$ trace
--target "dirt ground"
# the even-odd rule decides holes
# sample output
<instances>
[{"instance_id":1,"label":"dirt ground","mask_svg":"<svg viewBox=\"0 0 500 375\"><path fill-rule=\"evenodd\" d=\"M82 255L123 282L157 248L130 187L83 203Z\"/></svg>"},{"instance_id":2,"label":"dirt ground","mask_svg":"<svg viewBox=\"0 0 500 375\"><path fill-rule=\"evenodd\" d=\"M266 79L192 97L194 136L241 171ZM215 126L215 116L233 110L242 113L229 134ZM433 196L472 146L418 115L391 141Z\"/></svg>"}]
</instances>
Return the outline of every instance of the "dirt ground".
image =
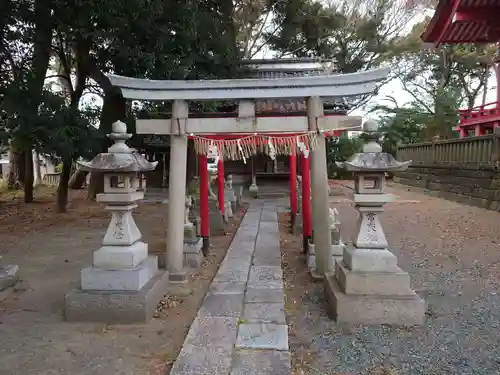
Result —
<instances>
[{"instance_id":1,"label":"dirt ground","mask_svg":"<svg viewBox=\"0 0 500 375\"><path fill-rule=\"evenodd\" d=\"M101 324L65 322L63 318L63 305L65 293L78 286L80 270L92 263L92 252L99 247L109 221L108 213L103 211L102 206L84 199L86 192L72 192L72 200L68 214L58 214L54 212L54 200L49 190L39 194L37 203L26 205L15 197L7 197L0 201L0 252L5 262L19 264L21 281L16 291L0 304L0 375L51 374L94 375L123 374L167 374L181 347L185 336L209 285L230 243L238 224L237 219L232 223L229 235L212 237L210 253L199 271L192 275L190 281L191 295L182 299L166 296L157 317L146 325L109 326ZM163 253L165 245L167 204L142 204L136 211L134 216L152 253Z\"/></svg>"},{"instance_id":2,"label":"dirt ground","mask_svg":"<svg viewBox=\"0 0 500 375\"><path fill-rule=\"evenodd\" d=\"M287 309L294 374L322 375L327 374L429 375L460 374L481 375L500 374L500 351L498 347L498 330L500 326L500 237L498 213L459 204L410 191L402 185L390 184L388 191L398 197L398 201L388 204L382 220L391 249L398 257L401 268L411 274L413 287L427 302L426 324L422 327L340 327L327 316L322 283L313 283L308 275L301 250L301 239L289 233L288 214L280 214L282 255L287 299ZM351 239L357 216L352 203L347 197L352 190L342 186L343 196L331 197L331 206L337 208L340 214L341 231L344 242Z\"/></svg>"}]
</instances>

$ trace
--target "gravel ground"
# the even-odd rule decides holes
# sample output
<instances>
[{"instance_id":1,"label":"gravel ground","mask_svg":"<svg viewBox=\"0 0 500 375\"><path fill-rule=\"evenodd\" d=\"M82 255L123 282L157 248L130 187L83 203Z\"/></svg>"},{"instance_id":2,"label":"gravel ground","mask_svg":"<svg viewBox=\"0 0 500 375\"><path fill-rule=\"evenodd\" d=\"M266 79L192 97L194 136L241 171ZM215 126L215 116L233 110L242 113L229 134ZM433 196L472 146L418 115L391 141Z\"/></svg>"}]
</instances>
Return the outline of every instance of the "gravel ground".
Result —
<instances>
[{"instance_id":1,"label":"gravel ground","mask_svg":"<svg viewBox=\"0 0 500 375\"><path fill-rule=\"evenodd\" d=\"M0 202L0 253L6 262L19 264L21 282L13 293L0 303L0 375L49 375L60 374L83 375L167 375L182 345L184 338L238 226L238 220L234 220L228 228L228 236L212 236L210 253L198 271L192 274L189 283L191 294L183 299L167 296L161 305L161 309L149 324L127 325L108 325L96 323L84 323L66 322L63 317L64 295L79 283L80 269L92 265L92 252L99 247L106 228L109 223L109 213L103 211L102 206L85 200L81 197L72 202L70 212L63 214L54 213L53 197L47 197L35 204L27 205L17 201ZM133 216L148 243L150 254L164 253L167 223L167 205L142 203Z\"/></svg>"},{"instance_id":2,"label":"gravel ground","mask_svg":"<svg viewBox=\"0 0 500 375\"><path fill-rule=\"evenodd\" d=\"M296 374L384 374L388 375L445 374L500 374L500 289L500 237L498 213L455 203L409 191L400 185L392 185L388 190L399 197L399 201L387 205L383 220L391 251L398 255L400 266L411 274L413 287L428 303L427 321L424 327L398 328L389 326L377 327L340 327L327 317L322 284L313 284L308 277L300 251L300 241L294 236L282 233L283 258L288 299L287 308L289 322L291 326L290 342ZM356 220L356 212L351 203L343 197L332 197L332 205L339 210L343 239L350 240Z\"/></svg>"}]
</instances>

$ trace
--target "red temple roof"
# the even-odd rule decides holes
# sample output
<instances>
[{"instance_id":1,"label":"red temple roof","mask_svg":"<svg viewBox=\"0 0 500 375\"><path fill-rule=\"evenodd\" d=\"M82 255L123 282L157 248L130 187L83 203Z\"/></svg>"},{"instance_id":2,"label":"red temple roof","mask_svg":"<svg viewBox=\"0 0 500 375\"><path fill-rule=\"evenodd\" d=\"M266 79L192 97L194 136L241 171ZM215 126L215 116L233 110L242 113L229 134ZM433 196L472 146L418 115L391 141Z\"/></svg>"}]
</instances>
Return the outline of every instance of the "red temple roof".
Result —
<instances>
[{"instance_id":1,"label":"red temple roof","mask_svg":"<svg viewBox=\"0 0 500 375\"><path fill-rule=\"evenodd\" d=\"M500 0L439 0L435 13L421 37L424 42L436 44L447 43L447 44L462 43L494 43L500 41Z\"/></svg>"}]
</instances>

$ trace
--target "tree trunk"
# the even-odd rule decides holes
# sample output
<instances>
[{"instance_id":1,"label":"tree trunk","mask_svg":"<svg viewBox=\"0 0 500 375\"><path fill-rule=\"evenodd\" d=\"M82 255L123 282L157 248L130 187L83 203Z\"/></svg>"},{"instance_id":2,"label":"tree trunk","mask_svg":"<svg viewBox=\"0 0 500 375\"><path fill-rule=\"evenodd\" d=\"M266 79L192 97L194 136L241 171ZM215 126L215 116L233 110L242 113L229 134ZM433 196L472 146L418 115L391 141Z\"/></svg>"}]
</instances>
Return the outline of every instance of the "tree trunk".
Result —
<instances>
[{"instance_id":1,"label":"tree trunk","mask_svg":"<svg viewBox=\"0 0 500 375\"><path fill-rule=\"evenodd\" d=\"M481 104L484 106L486 103L488 91L489 88L488 85L489 74L486 73L484 77L483 89L482 96ZM497 98L497 100L500 100L500 98Z\"/></svg>"},{"instance_id":2,"label":"tree trunk","mask_svg":"<svg viewBox=\"0 0 500 375\"><path fill-rule=\"evenodd\" d=\"M126 114L126 102L122 96L114 92L110 92L105 95L101 113L99 130L103 137L102 152L106 152L110 144L110 140L104 135L111 133L111 127L112 123L118 120L124 121ZM87 199L94 200L97 194L102 193L104 189L104 182L103 173L91 173L88 191Z\"/></svg>"},{"instance_id":3,"label":"tree trunk","mask_svg":"<svg viewBox=\"0 0 500 375\"><path fill-rule=\"evenodd\" d=\"M26 108L26 111L38 112L38 107L42 97L41 95L43 88L51 54L53 24L52 21L52 1L44 0L36 0L34 7L35 31L33 41L33 55L31 67L32 78L29 82L31 92L37 99L30 102L29 108ZM24 201L27 203L33 202L34 198L33 192L34 174L32 147L30 146L25 148L23 146L25 157L24 196Z\"/></svg>"},{"instance_id":4,"label":"tree trunk","mask_svg":"<svg viewBox=\"0 0 500 375\"><path fill-rule=\"evenodd\" d=\"M25 154L19 150L14 146L13 142L11 142L9 154L9 162L8 185L8 189L12 190L16 189L20 190L24 187L25 163L24 158Z\"/></svg>"},{"instance_id":5,"label":"tree trunk","mask_svg":"<svg viewBox=\"0 0 500 375\"><path fill-rule=\"evenodd\" d=\"M34 155L35 171L36 178L35 181L35 186L42 184L42 176L41 171L40 158L39 153L35 151Z\"/></svg>"},{"instance_id":6,"label":"tree trunk","mask_svg":"<svg viewBox=\"0 0 500 375\"><path fill-rule=\"evenodd\" d=\"M24 152L25 163L25 167L24 186L24 203L30 203L34 201L34 173L33 156L31 149Z\"/></svg>"},{"instance_id":7,"label":"tree trunk","mask_svg":"<svg viewBox=\"0 0 500 375\"><path fill-rule=\"evenodd\" d=\"M188 141L187 156L187 161L186 182L186 186L189 186L190 183L193 178L196 174L196 156L197 156L196 152L194 148L194 142L191 140Z\"/></svg>"},{"instance_id":8,"label":"tree trunk","mask_svg":"<svg viewBox=\"0 0 500 375\"><path fill-rule=\"evenodd\" d=\"M69 189L68 188L71 175L72 162L71 158L63 158L63 164L57 191L57 213L63 213L67 211L68 193Z\"/></svg>"},{"instance_id":9,"label":"tree trunk","mask_svg":"<svg viewBox=\"0 0 500 375\"><path fill-rule=\"evenodd\" d=\"M77 170L72 175L69 181L69 188L72 189L82 189L85 183L88 172Z\"/></svg>"}]
</instances>

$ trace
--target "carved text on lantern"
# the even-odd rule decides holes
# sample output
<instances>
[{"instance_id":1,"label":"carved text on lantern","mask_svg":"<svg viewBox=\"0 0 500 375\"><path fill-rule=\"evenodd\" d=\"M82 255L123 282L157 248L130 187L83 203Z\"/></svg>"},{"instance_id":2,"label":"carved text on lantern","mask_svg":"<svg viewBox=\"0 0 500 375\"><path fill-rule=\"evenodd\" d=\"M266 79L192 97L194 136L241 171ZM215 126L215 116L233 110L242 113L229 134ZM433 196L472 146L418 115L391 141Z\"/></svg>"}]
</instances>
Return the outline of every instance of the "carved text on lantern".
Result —
<instances>
[{"instance_id":1,"label":"carved text on lantern","mask_svg":"<svg viewBox=\"0 0 500 375\"><path fill-rule=\"evenodd\" d=\"M124 237L123 212L117 212L116 215L117 220L116 221L114 231L114 237L117 239L121 239Z\"/></svg>"},{"instance_id":2,"label":"carved text on lantern","mask_svg":"<svg viewBox=\"0 0 500 375\"><path fill-rule=\"evenodd\" d=\"M367 227L366 236L368 241L373 242L377 242L379 241L379 237L377 231L377 227L375 219L375 214L370 212L366 215L367 223Z\"/></svg>"}]
</instances>

